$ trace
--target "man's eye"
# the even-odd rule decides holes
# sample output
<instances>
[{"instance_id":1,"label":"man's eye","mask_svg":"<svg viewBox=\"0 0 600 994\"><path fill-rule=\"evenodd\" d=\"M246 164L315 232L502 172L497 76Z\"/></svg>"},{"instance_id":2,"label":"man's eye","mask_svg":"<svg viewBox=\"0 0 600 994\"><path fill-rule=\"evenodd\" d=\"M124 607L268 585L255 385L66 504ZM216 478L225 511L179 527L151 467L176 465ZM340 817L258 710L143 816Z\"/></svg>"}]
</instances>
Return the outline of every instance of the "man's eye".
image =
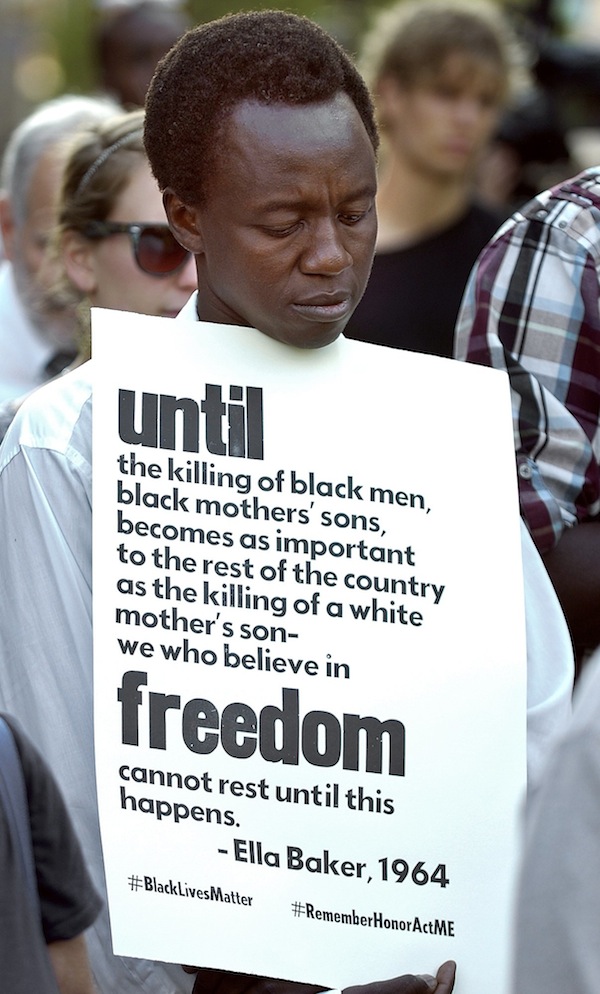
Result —
<instances>
[{"instance_id":1,"label":"man's eye","mask_svg":"<svg viewBox=\"0 0 600 994\"><path fill-rule=\"evenodd\" d=\"M372 208L370 206L368 209L360 211L351 211L340 213L339 218L344 224L352 225L359 222L369 214Z\"/></svg>"},{"instance_id":2,"label":"man's eye","mask_svg":"<svg viewBox=\"0 0 600 994\"><path fill-rule=\"evenodd\" d=\"M285 226L277 227L266 227L264 230L271 236L277 238L282 238L290 235L299 229L300 222L295 222Z\"/></svg>"}]
</instances>

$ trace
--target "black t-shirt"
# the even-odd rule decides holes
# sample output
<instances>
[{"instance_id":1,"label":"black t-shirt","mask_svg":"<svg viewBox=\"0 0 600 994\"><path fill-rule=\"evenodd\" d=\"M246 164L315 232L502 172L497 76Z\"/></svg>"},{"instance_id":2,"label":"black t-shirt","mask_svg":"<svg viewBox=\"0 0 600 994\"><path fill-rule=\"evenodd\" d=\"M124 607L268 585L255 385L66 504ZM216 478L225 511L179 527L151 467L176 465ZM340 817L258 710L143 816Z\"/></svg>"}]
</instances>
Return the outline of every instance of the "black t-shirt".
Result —
<instances>
[{"instance_id":1,"label":"black t-shirt","mask_svg":"<svg viewBox=\"0 0 600 994\"><path fill-rule=\"evenodd\" d=\"M495 233L503 220L502 216L474 203L462 218L449 227L419 242L395 251L377 253L367 288L344 333L349 338L386 346L451 357L453 352L454 329L462 297L469 274L479 253Z\"/></svg>"},{"instance_id":2,"label":"black t-shirt","mask_svg":"<svg viewBox=\"0 0 600 994\"><path fill-rule=\"evenodd\" d=\"M48 994L57 990L45 943L74 938L93 923L102 904L90 880L60 792L44 761L14 719L5 715L16 742L22 765L30 817L31 837L40 903L41 921L36 917L23 875L19 854L15 849L4 809L0 802L0 990L13 994Z\"/></svg>"}]
</instances>

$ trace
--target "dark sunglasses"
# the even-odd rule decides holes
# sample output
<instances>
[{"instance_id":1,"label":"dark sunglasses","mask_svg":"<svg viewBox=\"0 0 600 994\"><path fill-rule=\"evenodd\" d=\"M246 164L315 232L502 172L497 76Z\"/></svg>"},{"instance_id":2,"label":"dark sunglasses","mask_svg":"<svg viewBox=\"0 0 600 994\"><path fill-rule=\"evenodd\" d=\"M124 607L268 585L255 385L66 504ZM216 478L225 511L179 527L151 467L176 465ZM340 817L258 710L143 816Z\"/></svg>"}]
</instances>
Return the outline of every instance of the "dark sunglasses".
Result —
<instances>
[{"instance_id":1,"label":"dark sunglasses","mask_svg":"<svg viewBox=\"0 0 600 994\"><path fill-rule=\"evenodd\" d=\"M90 239L100 239L124 232L130 236L135 260L139 268L146 273L155 276L166 276L173 273L184 265L189 255L188 251L179 244L166 224L123 223L107 221L91 221L82 231L83 235Z\"/></svg>"}]
</instances>

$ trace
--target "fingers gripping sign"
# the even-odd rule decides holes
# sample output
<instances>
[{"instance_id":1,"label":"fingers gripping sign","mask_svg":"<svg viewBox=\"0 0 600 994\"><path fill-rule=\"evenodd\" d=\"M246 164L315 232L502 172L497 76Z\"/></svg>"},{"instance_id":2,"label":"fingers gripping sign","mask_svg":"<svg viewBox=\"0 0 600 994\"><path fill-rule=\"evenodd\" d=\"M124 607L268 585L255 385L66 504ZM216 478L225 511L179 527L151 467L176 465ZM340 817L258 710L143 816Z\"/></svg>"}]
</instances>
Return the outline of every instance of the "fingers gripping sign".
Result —
<instances>
[{"instance_id":1,"label":"fingers gripping sign","mask_svg":"<svg viewBox=\"0 0 600 994\"><path fill-rule=\"evenodd\" d=\"M247 975L227 973L206 969L198 971L192 994L322 994L327 988ZM346 988L341 994L453 994L456 966L453 961L448 961L440 966L435 977L428 975L412 975L408 974L389 980Z\"/></svg>"},{"instance_id":2,"label":"fingers gripping sign","mask_svg":"<svg viewBox=\"0 0 600 994\"><path fill-rule=\"evenodd\" d=\"M435 977L428 975L412 975L408 974L388 980L359 986L346 988L342 994L453 994L456 966L453 961L448 961L440 966Z\"/></svg>"}]
</instances>

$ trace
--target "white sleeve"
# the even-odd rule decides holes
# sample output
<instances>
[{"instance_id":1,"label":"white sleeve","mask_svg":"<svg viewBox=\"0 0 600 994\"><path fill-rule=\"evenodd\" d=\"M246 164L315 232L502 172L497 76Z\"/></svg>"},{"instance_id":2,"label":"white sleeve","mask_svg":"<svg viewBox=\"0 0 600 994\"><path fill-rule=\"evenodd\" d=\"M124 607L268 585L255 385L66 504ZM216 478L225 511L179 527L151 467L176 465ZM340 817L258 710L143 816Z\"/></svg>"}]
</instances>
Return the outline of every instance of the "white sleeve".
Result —
<instances>
[{"instance_id":1,"label":"white sleeve","mask_svg":"<svg viewBox=\"0 0 600 994\"><path fill-rule=\"evenodd\" d=\"M4 707L18 716L44 755L69 764L74 747L80 748L81 735L89 734L92 701L91 658L91 513L89 485L63 455L52 450L18 447L0 474L0 546L2 557L0 576L0 649L2 657L0 693ZM64 723L65 734L56 735L55 722Z\"/></svg>"},{"instance_id":2,"label":"white sleeve","mask_svg":"<svg viewBox=\"0 0 600 994\"><path fill-rule=\"evenodd\" d=\"M41 751L59 783L81 844L89 872L106 905L86 935L93 976L101 994L184 994L191 990L192 980L179 966L115 957L112 952L96 800L93 740L91 468L75 454L13 443L16 433L10 432L2 449L4 467L0 473L0 547L2 559L0 574L0 706L16 716Z\"/></svg>"},{"instance_id":3,"label":"white sleeve","mask_svg":"<svg viewBox=\"0 0 600 994\"><path fill-rule=\"evenodd\" d=\"M521 528L527 643L527 724L528 780L530 790L537 784L555 738L564 728L570 717L574 674L574 661L571 639L560 604L541 558L525 525L521 521Z\"/></svg>"}]
</instances>

